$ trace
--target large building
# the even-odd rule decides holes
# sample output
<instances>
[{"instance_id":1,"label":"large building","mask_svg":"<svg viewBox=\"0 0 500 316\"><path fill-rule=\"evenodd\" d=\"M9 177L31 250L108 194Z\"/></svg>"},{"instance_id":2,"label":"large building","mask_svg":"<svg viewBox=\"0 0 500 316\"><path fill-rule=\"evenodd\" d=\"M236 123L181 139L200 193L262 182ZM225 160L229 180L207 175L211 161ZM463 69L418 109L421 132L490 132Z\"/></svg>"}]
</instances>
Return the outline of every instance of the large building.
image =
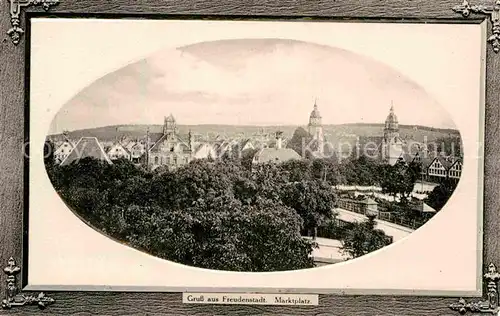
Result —
<instances>
[{"instance_id":1,"label":"large building","mask_svg":"<svg viewBox=\"0 0 500 316\"><path fill-rule=\"evenodd\" d=\"M298 160L302 157L294 150L290 148L282 148L282 132L276 132L276 142L274 148L263 148L258 151L254 156L252 162L255 165L266 163L280 163L285 162L291 160Z\"/></svg>"},{"instance_id":2,"label":"large building","mask_svg":"<svg viewBox=\"0 0 500 316\"><path fill-rule=\"evenodd\" d=\"M399 128L397 116L394 112L394 108L395 107L391 106L389 114L386 119L384 129L384 134L382 142L382 146L381 151L383 160L391 165L395 164L404 152L403 147L404 143L399 134Z\"/></svg>"},{"instance_id":3,"label":"large building","mask_svg":"<svg viewBox=\"0 0 500 316\"><path fill-rule=\"evenodd\" d=\"M191 161L194 144L190 133L189 139L187 141L181 138L178 132L175 118L171 115L164 118L163 134L161 136L152 146L148 151L147 164L150 169L155 169L161 166L163 166L170 170L172 170L180 166L187 164Z\"/></svg>"},{"instance_id":4,"label":"large building","mask_svg":"<svg viewBox=\"0 0 500 316\"><path fill-rule=\"evenodd\" d=\"M324 153L324 136L322 122L322 118L318 108L317 102L315 101L313 110L311 113L309 118L308 131L312 136L317 145L316 152L317 156L322 156Z\"/></svg>"}]
</instances>

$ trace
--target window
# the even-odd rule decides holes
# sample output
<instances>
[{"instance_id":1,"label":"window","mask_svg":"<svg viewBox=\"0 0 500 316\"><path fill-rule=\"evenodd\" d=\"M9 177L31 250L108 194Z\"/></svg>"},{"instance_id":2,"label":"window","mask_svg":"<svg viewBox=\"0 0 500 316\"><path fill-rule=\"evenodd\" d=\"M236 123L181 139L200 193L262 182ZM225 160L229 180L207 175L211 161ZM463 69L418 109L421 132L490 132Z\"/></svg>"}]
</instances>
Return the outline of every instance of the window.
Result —
<instances>
[{"instance_id":1,"label":"window","mask_svg":"<svg viewBox=\"0 0 500 316\"><path fill-rule=\"evenodd\" d=\"M157 164L158 164L159 161L157 160L159 160L158 157L155 157L154 159L154 163Z\"/></svg>"}]
</instances>

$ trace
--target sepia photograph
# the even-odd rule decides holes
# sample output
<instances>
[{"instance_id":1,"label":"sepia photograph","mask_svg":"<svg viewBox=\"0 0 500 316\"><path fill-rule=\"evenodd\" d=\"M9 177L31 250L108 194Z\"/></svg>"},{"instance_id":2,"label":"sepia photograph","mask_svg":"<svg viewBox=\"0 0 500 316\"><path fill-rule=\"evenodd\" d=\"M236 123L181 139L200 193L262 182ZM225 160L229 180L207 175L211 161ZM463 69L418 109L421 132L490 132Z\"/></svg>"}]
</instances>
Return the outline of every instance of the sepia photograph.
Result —
<instances>
[{"instance_id":1,"label":"sepia photograph","mask_svg":"<svg viewBox=\"0 0 500 316\"><path fill-rule=\"evenodd\" d=\"M444 215L459 218L458 199L472 200L469 219L479 220L480 191L476 174L480 169L481 150L480 59L461 70L437 53L430 63L434 71L461 78L455 83L436 77L413 55L406 56L392 47L384 46L382 38L397 40L413 33L415 40L435 29L435 41L445 39L458 50L461 36L444 25L396 25L377 23L370 26L378 46L365 50L355 41L370 27L361 23L302 22L163 21L166 27L182 27L188 36L166 39L153 50L101 71L99 76L90 77L60 104L47 110L43 145L43 167L52 189L69 212L95 233L124 246L159 259L195 268L235 272L278 272L330 267L350 262L397 245ZM44 25L50 30L57 22L40 20L33 24L33 34ZM456 55L478 57L482 54L477 48ZM479 26L464 26L473 34L479 35ZM108 20L100 26L105 31L114 20ZM455 193L462 185L470 195ZM461 105L472 100L466 112ZM475 120L467 130L468 117ZM430 240L444 238L434 233ZM336 30L332 40L326 35ZM463 173L468 167L470 173L464 178ZM92 68L96 64L81 60ZM458 201L449 208L452 198Z\"/></svg>"}]
</instances>

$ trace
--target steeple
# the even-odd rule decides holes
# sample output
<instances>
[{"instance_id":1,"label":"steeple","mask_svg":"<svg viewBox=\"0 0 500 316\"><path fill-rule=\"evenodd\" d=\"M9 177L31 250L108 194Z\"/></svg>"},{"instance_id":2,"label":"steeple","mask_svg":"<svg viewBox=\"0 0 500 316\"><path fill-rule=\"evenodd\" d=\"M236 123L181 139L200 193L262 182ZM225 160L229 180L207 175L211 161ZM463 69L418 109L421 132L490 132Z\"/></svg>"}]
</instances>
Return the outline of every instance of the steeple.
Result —
<instances>
[{"instance_id":1,"label":"steeple","mask_svg":"<svg viewBox=\"0 0 500 316\"><path fill-rule=\"evenodd\" d=\"M391 101L391 105L389 113L385 121L384 131L383 150L383 157L390 165L394 165L396 163L403 152L402 148L403 144L399 134L399 130L398 119L395 113L393 101Z\"/></svg>"},{"instance_id":2,"label":"steeple","mask_svg":"<svg viewBox=\"0 0 500 316\"><path fill-rule=\"evenodd\" d=\"M318 108L317 101L316 99L313 108L313 110L310 115L309 124L311 126L317 126L321 125L321 120L322 118L319 110Z\"/></svg>"},{"instance_id":3,"label":"steeple","mask_svg":"<svg viewBox=\"0 0 500 316\"><path fill-rule=\"evenodd\" d=\"M391 106L390 111L387 117L385 122L384 133L384 138L386 142L394 142L395 138L399 138L399 129L397 116L395 115L394 106L392 102L391 101Z\"/></svg>"},{"instance_id":4,"label":"steeple","mask_svg":"<svg viewBox=\"0 0 500 316\"><path fill-rule=\"evenodd\" d=\"M323 155L324 143L324 139L322 123L322 118L320 112L318 108L317 99L315 99L313 110L310 114L308 128L309 134L313 135L313 139L317 141L317 146L318 146L317 150L319 154Z\"/></svg>"},{"instance_id":5,"label":"steeple","mask_svg":"<svg viewBox=\"0 0 500 316\"><path fill-rule=\"evenodd\" d=\"M388 130L393 132L397 132L399 129L398 124L398 120L396 115L395 114L393 102L391 100L391 106L390 111L387 117L385 122L385 126L384 130Z\"/></svg>"},{"instance_id":6,"label":"steeple","mask_svg":"<svg viewBox=\"0 0 500 316\"><path fill-rule=\"evenodd\" d=\"M170 116L164 118L164 123L163 132L164 136L165 134L174 133L174 135L177 131L176 125L176 121L172 114L168 115Z\"/></svg>"}]
</instances>

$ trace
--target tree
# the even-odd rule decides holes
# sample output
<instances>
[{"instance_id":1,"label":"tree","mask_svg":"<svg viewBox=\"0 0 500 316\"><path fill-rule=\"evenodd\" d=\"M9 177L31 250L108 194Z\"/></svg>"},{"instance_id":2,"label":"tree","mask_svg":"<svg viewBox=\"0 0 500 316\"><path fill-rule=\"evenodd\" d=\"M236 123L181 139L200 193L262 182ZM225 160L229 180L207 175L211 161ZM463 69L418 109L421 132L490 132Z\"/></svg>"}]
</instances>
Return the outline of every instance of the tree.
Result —
<instances>
[{"instance_id":1,"label":"tree","mask_svg":"<svg viewBox=\"0 0 500 316\"><path fill-rule=\"evenodd\" d=\"M407 165L403 162L397 162L394 166L387 165L383 168L381 182L381 186L384 193L388 193L394 196L399 195L403 203L406 203L413 190L415 183L419 177L420 172L420 168L418 164L413 162Z\"/></svg>"},{"instance_id":2,"label":"tree","mask_svg":"<svg viewBox=\"0 0 500 316\"><path fill-rule=\"evenodd\" d=\"M279 166L283 173L285 173L288 178L288 181L293 182L308 180L312 179L311 168L311 161L304 159L298 160L294 159L281 163Z\"/></svg>"},{"instance_id":3,"label":"tree","mask_svg":"<svg viewBox=\"0 0 500 316\"><path fill-rule=\"evenodd\" d=\"M284 186L281 197L283 204L294 209L301 217L304 223L303 229L307 232L316 231L316 229L328 220L332 219L333 215L333 209L335 205L335 196L330 186L320 181L316 180L317 181L305 181L290 183Z\"/></svg>"},{"instance_id":4,"label":"tree","mask_svg":"<svg viewBox=\"0 0 500 316\"><path fill-rule=\"evenodd\" d=\"M44 144L43 152L44 154L44 164L50 180L54 178L54 168L55 164L54 160L55 146L53 142L51 140L47 139Z\"/></svg>"},{"instance_id":5,"label":"tree","mask_svg":"<svg viewBox=\"0 0 500 316\"><path fill-rule=\"evenodd\" d=\"M88 223L105 234L159 257L185 264L204 268L237 271L278 271L314 267L311 255L315 243L302 237L300 233L303 223L301 216L292 208L283 204L281 200L283 188L289 182L286 175L276 164L267 164L255 171L249 171L236 161L222 161L196 160L178 169L158 174L137 168L125 160L118 160L111 165L92 158L85 158L68 166L56 166L51 179L57 186L57 190L68 206Z\"/></svg>"},{"instance_id":6,"label":"tree","mask_svg":"<svg viewBox=\"0 0 500 316\"><path fill-rule=\"evenodd\" d=\"M258 149L248 149L241 152L241 164L245 169L250 171L252 169L252 165L253 159L255 155L258 151Z\"/></svg>"},{"instance_id":7,"label":"tree","mask_svg":"<svg viewBox=\"0 0 500 316\"><path fill-rule=\"evenodd\" d=\"M369 215L367 220L360 223L353 223L352 229L346 231L341 240L342 244L342 250L349 255L351 259L360 257L371 252L386 246L390 244L391 242L390 238L381 230L375 228L376 226L375 216Z\"/></svg>"},{"instance_id":8,"label":"tree","mask_svg":"<svg viewBox=\"0 0 500 316\"><path fill-rule=\"evenodd\" d=\"M125 227L138 225L129 229L131 234L127 236L128 242L136 248L142 249L162 258L202 268L235 271L280 271L314 267L310 255L315 244L301 237L300 233L301 219L294 211L272 201L264 201L252 206L244 206L237 200L229 196L209 196L197 201L193 206L183 210L174 210L155 212L151 215L131 217ZM133 208L130 214L151 213L150 210Z\"/></svg>"},{"instance_id":9,"label":"tree","mask_svg":"<svg viewBox=\"0 0 500 316\"><path fill-rule=\"evenodd\" d=\"M433 189L431 193L429 194L425 200L425 204L426 203L437 211L441 210L442 208L447 202L453 193L457 185L449 181L444 181Z\"/></svg>"},{"instance_id":10,"label":"tree","mask_svg":"<svg viewBox=\"0 0 500 316\"><path fill-rule=\"evenodd\" d=\"M291 139L290 140L287 144L287 148L290 148L296 151L299 155L303 157L307 154L306 147L313 140L313 136L303 128L299 126L294 132ZM315 148L310 148L313 149Z\"/></svg>"}]
</instances>

